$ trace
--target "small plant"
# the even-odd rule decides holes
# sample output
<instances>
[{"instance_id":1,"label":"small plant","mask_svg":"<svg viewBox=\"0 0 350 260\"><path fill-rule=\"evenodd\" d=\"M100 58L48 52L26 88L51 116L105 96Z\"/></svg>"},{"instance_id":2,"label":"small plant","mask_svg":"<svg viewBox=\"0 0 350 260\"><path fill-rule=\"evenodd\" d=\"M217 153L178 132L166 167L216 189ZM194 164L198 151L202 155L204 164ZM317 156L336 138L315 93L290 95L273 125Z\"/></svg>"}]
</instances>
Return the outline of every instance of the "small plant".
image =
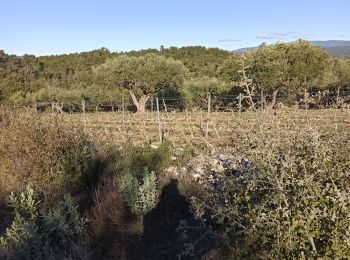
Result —
<instances>
[{"instance_id":1,"label":"small plant","mask_svg":"<svg viewBox=\"0 0 350 260\"><path fill-rule=\"evenodd\" d=\"M16 196L12 193L9 197L9 204L14 210L15 217L10 227L6 229L5 234L0 239L0 256L4 255L9 258L22 257L26 259L30 258L31 255L39 250L41 243L41 235L39 234L38 223L39 212L38 207L39 202L35 196L33 189L28 187L26 191L21 193L19 197Z\"/></svg>"},{"instance_id":2,"label":"small plant","mask_svg":"<svg viewBox=\"0 0 350 260\"><path fill-rule=\"evenodd\" d=\"M144 169L142 180L141 182L135 177L130 174L126 174L122 182L122 190L123 196L132 213L136 215L140 215L143 216L149 212L155 207L157 196L157 180L156 176L154 172L150 172L146 166Z\"/></svg>"},{"instance_id":3,"label":"small plant","mask_svg":"<svg viewBox=\"0 0 350 260\"><path fill-rule=\"evenodd\" d=\"M46 259L58 255L64 258L72 256L69 248L77 243L72 241L78 241L82 238L85 224L86 221L80 217L76 207L70 195L65 194L63 200L60 201L57 207L51 210L45 210L41 204L32 188L28 188L17 197L12 193L9 197L9 204L14 210L15 217L11 225L0 238L0 257L11 259ZM71 251L77 250L74 247Z\"/></svg>"}]
</instances>

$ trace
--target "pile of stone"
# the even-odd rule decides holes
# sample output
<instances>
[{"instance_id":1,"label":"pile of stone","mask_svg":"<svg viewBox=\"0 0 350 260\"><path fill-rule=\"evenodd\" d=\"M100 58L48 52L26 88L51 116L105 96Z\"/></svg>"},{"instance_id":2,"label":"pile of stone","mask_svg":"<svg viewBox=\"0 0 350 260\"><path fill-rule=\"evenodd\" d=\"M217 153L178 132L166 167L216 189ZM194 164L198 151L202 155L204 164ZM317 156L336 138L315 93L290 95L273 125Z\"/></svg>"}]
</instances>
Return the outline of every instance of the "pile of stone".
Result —
<instances>
[{"instance_id":1,"label":"pile of stone","mask_svg":"<svg viewBox=\"0 0 350 260\"><path fill-rule=\"evenodd\" d=\"M175 177L180 178L184 176L191 176L193 180L198 182L199 184L203 185L203 188L209 191L215 191L219 194L222 194L225 190L228 184L234 181L237 182L237 178L241 178L253 170L255 166L253 162L239 156L234 156L228 155L230 156L220 154L216 155L212 155L208 156L198 155L192 159L188 164L180 168L176 167L169 167L166 171L171 174Z\"/></svg>"}]
</instances>

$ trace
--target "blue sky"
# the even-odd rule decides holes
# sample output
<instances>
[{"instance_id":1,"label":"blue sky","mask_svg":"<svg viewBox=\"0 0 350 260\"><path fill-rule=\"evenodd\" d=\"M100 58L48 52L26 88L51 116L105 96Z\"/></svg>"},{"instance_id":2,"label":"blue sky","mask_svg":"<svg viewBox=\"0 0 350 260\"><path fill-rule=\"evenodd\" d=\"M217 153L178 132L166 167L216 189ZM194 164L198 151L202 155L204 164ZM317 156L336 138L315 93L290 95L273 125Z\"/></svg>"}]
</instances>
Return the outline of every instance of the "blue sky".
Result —
<instances>
[{"instance_id":1,"label":"blue sky","mask_svg":"<svg viewBox=\"0 0 350 260\"><path fill-rule=\"evenodd\" d=\"M209 47L217 47L229 50L233 50L238 48L257 45L263 42L290 41L300 38L311 40L324 40L331 39L350 40L350 21L349 16L350 0L248 0L244 1L224 0L174 0L170 1L162 0L123 0L119 1L103 0L2 0L0 7L0 48L11 54L32 54L39 55L69 53L84 51L105 47L113 51L123 51L153 48L175 46L201 45Z\"/></svg>"}]
</instances>

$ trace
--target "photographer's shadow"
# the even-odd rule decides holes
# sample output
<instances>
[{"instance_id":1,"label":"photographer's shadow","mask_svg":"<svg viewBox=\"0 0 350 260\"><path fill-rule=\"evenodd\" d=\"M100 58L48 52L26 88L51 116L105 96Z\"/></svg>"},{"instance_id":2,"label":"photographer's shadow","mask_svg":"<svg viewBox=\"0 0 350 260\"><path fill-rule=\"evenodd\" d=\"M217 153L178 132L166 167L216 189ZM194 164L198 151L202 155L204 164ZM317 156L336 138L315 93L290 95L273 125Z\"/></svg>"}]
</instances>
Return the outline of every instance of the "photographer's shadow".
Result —
<instances>
[{"instance_id":1,"label":"photographer's shadow","mask_svg":"<svg viewBox=\"0 0 350 260\"><path fill-rule=\"evenodd\" d=\"M178 188L178 181L172 178L169 183L163 187L161 194L159 203L152 211L145 215L143 224L144 230L142 240L142 250L140 259L200 259L215 247L216 240L210 235L214 234L200 221L193 216L191 204L187 201L186 197L180 194ZM185 245L193 245L190 253L183 253L188 251Z\"/></svg>"}]
</instances>

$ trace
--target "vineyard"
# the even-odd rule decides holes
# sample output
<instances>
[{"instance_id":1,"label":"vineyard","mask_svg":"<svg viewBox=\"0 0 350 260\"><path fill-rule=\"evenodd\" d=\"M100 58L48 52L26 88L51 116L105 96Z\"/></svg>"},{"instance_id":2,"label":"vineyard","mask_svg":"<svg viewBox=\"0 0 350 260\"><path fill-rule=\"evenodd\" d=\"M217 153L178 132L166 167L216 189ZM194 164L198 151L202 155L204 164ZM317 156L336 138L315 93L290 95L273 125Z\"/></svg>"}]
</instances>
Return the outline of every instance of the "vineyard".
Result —
<instances>
[{"instance_id":1,"label":"vineyard","mask_svg":"<svg viewBox=\"0 0 350 260\"><path fill-rule=\"evenodd\" d=\"M207 111L187 112L161 112L158 121L157 112L148 112L142 115L125 112L103 112L80 114L64 114L62 117L70 123L76 123L83 124L86 133L93 139L98 139L106 143L122 144L128 142L139 144L147 143L152 144L159 144L160 140L171 142L174 147L183 147L187 145L195 147L207 146L215 148L223 147L233 142L237 138L242 135L252 135L257 132L262 131L264 126L269 125L273 135L278 134L284 136L287 140L291 131L298 131L302 128L312 127L316 127L321 131L330 134L341 134L342 131L347 131L350 125L350 110L331 109L315 110L291 109L285 109L271 112L264 111L254 112L212 112L208 115ZM267 139L269 133L259 133L262 135L266 134Z\"/></svg>"}]
</instances>

